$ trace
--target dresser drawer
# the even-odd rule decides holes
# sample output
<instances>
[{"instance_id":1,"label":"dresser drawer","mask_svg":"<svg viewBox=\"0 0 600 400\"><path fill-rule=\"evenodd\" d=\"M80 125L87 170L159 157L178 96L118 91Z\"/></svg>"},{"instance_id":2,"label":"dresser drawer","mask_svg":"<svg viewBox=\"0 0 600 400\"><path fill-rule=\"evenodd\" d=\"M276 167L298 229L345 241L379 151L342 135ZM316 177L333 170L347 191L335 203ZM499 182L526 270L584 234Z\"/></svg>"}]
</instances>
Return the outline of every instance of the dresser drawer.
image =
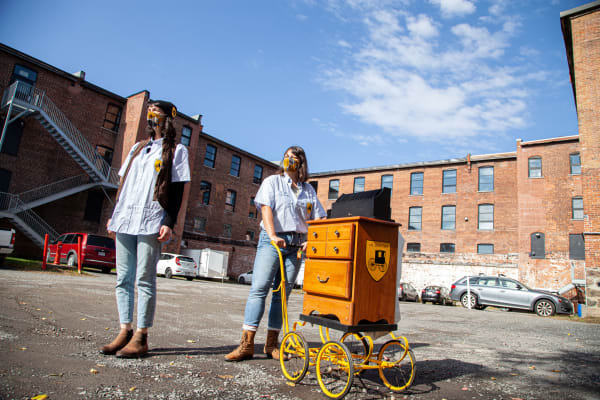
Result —
<instances>
[{"instance_id":1,"label":"dresser drawer","mask_svg":"<svg viewBox=\"0 0 600 400\"><path fill-rule=\"evenodd\" d=\"M340 224L332 225L327 227L327 241L336 240L349 240L352 238L353 230L354 225L350 223L351 224Z\"/></svg>"},{"instance_id":2,"label":"dresser drawer","mask_svg":"<svg viewBox=\"0 0 600 400\"><path fill-rule=\"evenodd\" d=\"M326 242L318 242L310 240L309 240L307 245L306 254L308 258L323 257L327 256L326 255Z\"/></svg>"},{"instance_id":3,"label":"dresser drawer","mask_svg":"<svg viewBox=\"0 0 600 400\"><path fill-rule=\"evenodd\" d=\"M352 263L349 261L316 260L308 259L305 266L305 273L303 285L303 290L308 293L346 299L350 299L351 291L352 269Z\"/></svg>"},{"instance_id":4,"label":"dresser drawer","mask_svg":"<svg viewBox=\"0 0 600 400\"><path fill-rule=\"evenodd\" d=\"M318 225L316 226L310 226L308 230L307 239L310 241L325 241L327 238L327 230L328 230L327 226L322 226Z\"/></svg>"},{"instance_id":5,"label":"dresser drawer","mask_svg":"<svg viewBox=\"0 0 600 400\"><path fill-rule=\"evenodd\" d=\"M345 241L328 241L326 245L325 254L327 258L346 259L352 259L352 241L347 240Z\"/></svg>"}]
</instances>

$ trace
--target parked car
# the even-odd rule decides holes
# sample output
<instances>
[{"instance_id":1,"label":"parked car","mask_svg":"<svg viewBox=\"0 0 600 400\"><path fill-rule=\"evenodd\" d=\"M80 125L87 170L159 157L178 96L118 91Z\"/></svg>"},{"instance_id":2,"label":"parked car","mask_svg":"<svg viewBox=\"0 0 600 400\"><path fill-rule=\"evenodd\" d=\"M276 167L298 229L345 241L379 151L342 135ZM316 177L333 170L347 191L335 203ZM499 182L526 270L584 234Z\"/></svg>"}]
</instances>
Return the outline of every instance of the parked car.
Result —
<instances>
[{"instance_id":1,"label":"parked car","mask_svg":"<svg viewBox=\"0 0 600 400\"><path fill-rule=\"evenodd\" d=\"M173 276L183 276L191 282L197 274L197 265L193 258L187 256L169 253L161 253L159 261L157 265L157 275L161 275L170 280Z\"/></svg>"},{"instance_id":2,"label":"parked car","mask_svg":"<svg viewBox=\"0 0 600 400\"><path fill-rule=\"evenodd\" d=\"M574 305L566 298L550 292L531 289L524 284L513 279L501 276L486 276L482 275L468 278L471 292L470 301L467 290L467 277L463 277L454 283L451 288L451 296L453 300L458 301L465 307L477 308L481 309L487 306L494 306L504 308L530 310L541 316L546 317L557 313L572 314Z\"/></svg>"},{"instance_id":3,"label":"parked car","mask_svg":"<svg viewBox=\"0 0 600 400\"><path fill-rule=\"evenodd\" d=\"M12 253L14 248L15 238L16 233L14 229L6 228L0 228L0 265L2 265L6 256Z\"/></svg>"},{"instance_id":4,"label":"parked car","mask_svg":"<svg viewBox=\"0 0 600 400\"><path fill-rule=\"evenodd\" d=\"M252 278L253 270L249 271L249 272L241 274L238 278L238 282L241 284L251 284L252 280Z\"/></svg>"},{"instance_id":5,"label":"parked car","mask_svg":"<svg viewBox=\"0 0 600 400\"><path fill-rule=\"evenodd\" d=\"M417 302L419 301L419 297L418 292L410 283L406 282L403 282L399 284L399 290L398 292L399 300L404 301L412 301Z\"/></svg>"},{"instance_id":6,"label":"parked car","mask_svg":"<svg viewBox=\"0 0 600 400\"><path fill-rule=\"evenodd\" d=\"M110 272L115 266L115 262L116 256L114 239L108 237L86 233L66 233L61 235L55 240L48 244L47 261L52 262L55 260L58 243L62 243L60 253L60 263L65 263L70 266L78 266L77 251L78 236L81 238L82 250L82 267L88 267L99 268L105 273Z\"/></svg>"},{"instance_id":7,"label":"parked car","mask_svg":"<svg viewBox=\"0 0 600 400\"><path fill-rule=\"evenodd\" d=\"M440 286L428 286L422 289L421 296L421 300L423 304L429 301L435 304L439 304L444 305L449 304L453 304L448 288Z\"/></svg>"}]
</instances>

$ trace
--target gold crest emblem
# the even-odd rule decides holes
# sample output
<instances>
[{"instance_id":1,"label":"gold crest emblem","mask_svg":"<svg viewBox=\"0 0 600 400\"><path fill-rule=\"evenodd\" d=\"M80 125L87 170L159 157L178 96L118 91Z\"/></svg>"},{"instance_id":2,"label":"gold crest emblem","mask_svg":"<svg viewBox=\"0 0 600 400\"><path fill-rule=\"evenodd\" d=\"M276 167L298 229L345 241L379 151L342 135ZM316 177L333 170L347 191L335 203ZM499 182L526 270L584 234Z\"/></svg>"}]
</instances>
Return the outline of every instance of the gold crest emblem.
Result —
<instances>
[{"instance_id":1,"label":"gold crest emblem","mask_svg":"<svg viewBox=\"0 0 600 400\"><path fill-rule=\"evenodd\" d=\"M307 213L310 214L312 213L312 203L308 202L307 203L306 207L307 209Z\"/></svg>"},{"instance_id":2,"label":"gold crest emblem","mask_svg":"<svg viewBox=\"0 0 600 400\"><path fill-rule=\"evenodd\" d=\"M376 281L380 281L387 272L389 268L389 259L391 254L390 249L390 243L386 242L379 242L366 240L366 267L370 276Z\"/></svg>"},{"instance_id":3,"label":"gold crest emblem","mask_svg":"<svg viewBox=\"0 0 600 400\"><path fill-rule=\"evenodd\" d=\"M157 172L160 171L161 165L162 163L160 159L156 159L158 160L155 160L154 167Z\"/></svg>"}]
</instances>

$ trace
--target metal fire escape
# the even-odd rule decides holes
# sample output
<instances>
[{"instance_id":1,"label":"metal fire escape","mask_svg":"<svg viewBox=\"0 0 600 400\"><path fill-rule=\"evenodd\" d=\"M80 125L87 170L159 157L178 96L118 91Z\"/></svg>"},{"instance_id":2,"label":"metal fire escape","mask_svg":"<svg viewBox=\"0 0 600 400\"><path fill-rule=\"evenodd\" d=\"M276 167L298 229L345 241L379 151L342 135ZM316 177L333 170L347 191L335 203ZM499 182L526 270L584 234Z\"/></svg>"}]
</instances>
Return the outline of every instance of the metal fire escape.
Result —
<instances>
[{"instance_id":1,"label":"metal fire escape","mask_svg":"<svg viewBox=\"0 0 600 400\"><path fill-rule=\"evenodd\" d=\"M28 237L39 246L43 246L44 235L48 233L52 240L59 235L56 231L32 210L33 207L48 203L94 187L100 187L104 189L117 189L119 181L117 171L112 168L57 106L46 96L44 91L22 82L16 81L4 92L0 108L8 108L6 119L2 130L0 149L4 139L8 125L19 118L33 116L83 169L87 173L65 179L18 194L0 192L0 218L7 217Z\"/></svg>"}]
</instances>

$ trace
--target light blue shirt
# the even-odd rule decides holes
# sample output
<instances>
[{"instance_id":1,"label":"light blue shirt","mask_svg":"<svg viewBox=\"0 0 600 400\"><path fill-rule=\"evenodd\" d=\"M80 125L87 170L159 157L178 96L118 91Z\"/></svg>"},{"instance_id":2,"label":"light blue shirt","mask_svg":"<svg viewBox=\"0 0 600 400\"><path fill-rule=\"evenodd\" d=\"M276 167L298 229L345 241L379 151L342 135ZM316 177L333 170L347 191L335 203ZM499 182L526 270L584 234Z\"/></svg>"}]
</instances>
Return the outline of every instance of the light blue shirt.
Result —
<instances>
[{"instance_id":1,"label":"light blue shirt","mask_svg":"<svg viewBox=\"0 0 600 400\"><path fill-rule=\"evenodd\" d=\"M283 176L278 174L270 176L264 180L259 189L254 200L258 210L264 205L269 206L273 211L273 220L275 232L290 232L307 233L308 229L306 221L311 220L318 219L326 217L326 213L317 196L315 191L311 184L298 182L297 185L300 189L297 198L291 186L293 181L285 172ZM262 220L260 226L264 229Z\"/></svg>"}]
</instances>

